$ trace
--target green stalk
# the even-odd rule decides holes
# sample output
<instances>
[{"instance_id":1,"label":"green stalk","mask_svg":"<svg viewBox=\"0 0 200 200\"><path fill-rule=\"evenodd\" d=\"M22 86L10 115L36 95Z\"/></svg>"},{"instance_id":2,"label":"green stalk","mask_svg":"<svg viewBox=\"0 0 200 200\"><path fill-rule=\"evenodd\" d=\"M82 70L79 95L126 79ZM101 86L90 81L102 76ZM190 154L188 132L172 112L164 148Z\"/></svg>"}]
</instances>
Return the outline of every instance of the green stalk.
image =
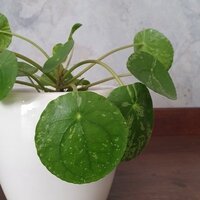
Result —
<instances>
[{"instance_id":1,"label":"green stalk","mask_svg":"<svg viewBox=\"0 0 200 200\"><path fill-rule=\"evenodd\" d=\"M78 90L75 84L71 83L70 86L72 88L73 92L76 92L77 94Z\"/></svg>"},{"instance_id":2,"label":"green stalk","mask_svg":"<svg viewBox=\"0 0 200 200\"><path fill-rule=\"evenodd\" d=\"M80 89L88 89L90 87L98 85L102 83L104 83L110 81L114 79L114 77L110 77L103 79L92 83L87 85L82 86ZM126 73L122 74L118 74L118 77L122 78L125 77L131 76L133 75L129 73Z\"/></svg>"},{"instance_id":3,"label":"green stalk","mask_svg":"<svg viewBox=\"0 0 200 200\"><path fill-rule=\"evenodd\" d=\"M118 76L111 67L110 67L106 64L101 61L97 60L86 60L84 61L83 61L79 63L78 63L71 68L69 70L64 76L64 80L68 75L68 74L72 72L72 71L85 64L92 63L94 67L95 64L98 64L105 68L108 72L109 71L119 84L119 85L123 86L124 84ZM68 84L72 83L75 79L73 77L68 83Z\"/></svg>"},{"instance_id":4,"label":"green stalk","mask_svg":"<svg viewBox=\"0 0 200 200\"><path fill-rule=\"evenodd\" d=\"M28 76L28 78L33 85L35 85L32 79ZM40 93L40 91L36 86L35 88L38 93Z\"/></svg>"},{"instance_id":5,"label":"green stalk","mask_svg":"<svg viewBox=\"0 0 200 200\"><path fill-rule=\"evenodd\" d=\"M133 46L133 44L129 44L131 45L126 45L112 50L103 55L96 60L101 60L111 55L116 52L126 49L134 47Z\"/></svg>"},{"instance_id":6,"label":"green stalk","mask_svg":"<svg viewBox=\"0 0 200 200\"><path fill-rule=\"evenodd\" d=\"M48 54L44 51L45 50L41 48L41 47L31 40L25 37L15 33L4 31L0 31L0 33L2 33L8 35L14 36L23 40L29 43L39 50L46 58L49 58Z\"/></svg>"},{"instance_id":7,"label":"green stalk","mask_svg":"<svg viewBox=\"0 0 200 200\"><path fill-rule=\"evenodd\" d=\"M134 46L132 45L127 45L120 47L112 50L103 55L96 60L99 61L100 61L116 52L126 49L131 48ZM96 64L98 63L93 63L89 65L84 69L84 70L80 72L75 76L74 76L73 80L78 78L90 69ZM69 70L70 71L72 72L74 70L71 70L73 67Z\"/></svg>"},{"instance_id":8,"label":"green stalk","mask_svg":"<svg viewBox=\"0 0 200 200\"><path fill-rule=\"evenodd\" d=\"M34 84L22 81L18 80L16 80L15 83L27 86L39 89L41 89L39 86Z\"/></svg>"},{"instance_id":9,"label":"green stalk","mask_svg":"<svg viewBox=\"0 0 200 200\"><path fill-rule=\"evenodd\" d=\"M44 74L51 80L55 83L56 83L56 79L52 76L49 74L44 72L42 66L41 66L37 63L29 58L23 55L16 52L12 52L15 53L16 57L17 57L27 62L35 67L39 70Z\"/></svg>"},{"instance_id":10,"label":"green stalk","mask_svg":"<svg viewBox=\"0 0 200 200\"><path fill-rule=\"evenodd\" d=\"M73 56L74 50L74 46L71 51L68 59L67 62L65 69L67 69L68 68L70 63Z\"/></svg>"},{"instance_id":11,"label":"green stalk","mask_svg":"<svg viewBox=\"0 0 200 200\"><path fill-rule=\"evenodd\" d=\"M38 85L37 85L30 83L18 80L16 80L15 83L18 84L27 86L39 89L40 91L41 89L42 88ZM48 88L45 89L49 92L55 92L55 91Z\"/></svg>"},{"instance_id":12,"label":"green stalk","mask_svg":"<svg viewBox=\"0 0 200 200\"><path fill-rule=\"evenodd\" d=\"M43 85L35 76L31 74L21 70L21 72L22 72L33 79L40 87L43 91L47 92L47 90Z\"/></svg>"}]
</instances>

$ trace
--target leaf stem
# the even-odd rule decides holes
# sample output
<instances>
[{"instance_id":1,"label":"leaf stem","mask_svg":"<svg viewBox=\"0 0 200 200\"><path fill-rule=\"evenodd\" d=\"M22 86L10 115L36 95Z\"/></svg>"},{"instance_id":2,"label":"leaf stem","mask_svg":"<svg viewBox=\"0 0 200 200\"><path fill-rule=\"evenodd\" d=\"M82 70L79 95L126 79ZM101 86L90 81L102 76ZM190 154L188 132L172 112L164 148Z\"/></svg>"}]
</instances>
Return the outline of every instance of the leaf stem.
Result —
<instances>
[{"instance_id":1,"label":"leaf stem","mask_svg":"<svg viewBox=\"0 0 200 200\"><path fill-rule=\"evenodd\" d=\"M39 86L32 83L29 83L24 81L16 80L15 83L27 86L39 89L41 89Z\"/></svg>"},{"instance_id":2,"label":"leaf stem","mask_svg":"<svg viewBox=\"0 0 200 200\"><path fill-rule=\"evenodd\" d=\"M46 92L48 91L46 89L40 81L41 80L37 80L39 79L37 78L32 74L25 72L27 71L19 70L22 72L27 76L32 78L40 87L40 88Z\"/></svg>"},{"instance_id":3,"label":"leaf stem","mask_svg":"<svg viewBox=\"0 0 200 200\"><path fill-rule=\"evenodd\" d=\"M33 85L35 85L32 79L28 76L28 78ZM40 93L40 91L36 86L35 88L38 93Z\"/></svg>"},{"instance_id":4,"label":"leaf stem","mask_svg":"<svg viewBox=\"0 0 200 200\"><path fill-rule=\"evenodd\" d=\"M133 47L132 43L131 45L126 45L112 50L103 55L96 60L99 61L100 61L116 52L126 49ZM90 69L96 64L98 63L93 63L89 65L85 68L85 69L77 74L74 78L75 79L79 77Z\"/></svg>"},{"instance_id":5,"label":"leaf stem","mask_svg":"<svg viewBox=\"0 0 200 200\"><path fill-rule=\"evenodd\" d=\"M78 90L75 84L71 83L70 86L72 88L73 92L76 92L77 94Z\"/></svg>"},{"instance_id":6,"label":"leaf stem","mask_svg":"<svg viewBox=\"0 0 200 200\"><path fill-rule=\"evenodd\" d=\"M48 91L46 89L41 82L33 75L26 72L22 72L28 75L27 76L31 77L40 87L40 88L46 92Z\"/></svg>"},{"instance_id":7,"label":"leaf stem","mask_svg":"<svg viewBox=\"0 0 200 200\"><path fill-rule=\"evenodd\" d=\"M24 81L16 80L15 83L18 84L27 86L39 89L40 91L41 89L42 88L38 85L30 83ZM45 89L49 92L55 92L55 91L48 88Z\"/></svg>"},{"instance_id":8,"label":"leaf stem","mask_svg":"<svg viewBox=\"0 0 200 200\"><path fill-rule=\"evenodd\" d=\"M68 68L70 63L73 56L74 50L74 46L71 51L68 59L67 62L65 69L67 69Z\"/></svg>"},{"instance_id":9,"label":"leaf stem","mask_svg":"<svg viewBox=\"0 0 200 200\"><path fill-rule=\"evenodd\" d=\"M16 52L12 52L15 53L16 57L17 57L33 65L34 66L44 74L51 80L55 83L56 83L56 79L52 76L49 74L44 72L42 66L41 66L37 63L29 58L23 55Z\"/></svg>"},{"instance_id":10,"label":"leaf stem","mask_svg":"<svg viewBox=\"0 0 200 200\"><path fill-rule=\"evenodd\" d=\"M0 34L1 33L9 35L14 36L23 40L29 43L39 50L46 58L49 58L48 54L43 50L45 49L43 49L37 44L28 38L25 37L15 33L11 32L4 31L0 30Z\"/></svg>"},{"instance_id":11,"label":"leaf stem","mask_svg":"<svg viewBox=\"0 0 200 200\"><path fill-rule=\"evenodd\" d=\"M116 48L108 52L97 59L97 60L101 60L111 55L116 52L126 49L134 47L133 46L133 44L129 44L131 45L127 45L117 48Z\"/></svg>"},{"instance_id":12,"label":"leaf stem","mask_svg":"<svg viewBox=\"0 0 200 200\"><path fill-rule=\"evenodd\" d=\"M119 85L123 86L124 84L119 77L111 67L110 67L105 63L99 60L86 60L81 62L80 62L75 65L67 71L64 75L64 79L74 70L81 66L85 64L91 63L94 65L91 66L94 66L96 64L98 64L105 68L108 72L109 71L119 84ZM74 77L67 83L69 84L73 82L73 81L77 79Z\"/></svg>"},{"instance_id":13,"label":"leaf stem","mask_svg":"<svg viewBox=\"0 0 200 200\"><path fill-rule=\"evenodd\" d=\"M88 89L90 87L98 85L102 83L104 83L110 81L114 79L113 75L112 77L110 77L97 81L87 85L82 86L80 89ZM120 78L132 76L133 75L129 73L126 73L122 74L118 74L118 78L119 76Z\"/></svg>"}]
</instances>

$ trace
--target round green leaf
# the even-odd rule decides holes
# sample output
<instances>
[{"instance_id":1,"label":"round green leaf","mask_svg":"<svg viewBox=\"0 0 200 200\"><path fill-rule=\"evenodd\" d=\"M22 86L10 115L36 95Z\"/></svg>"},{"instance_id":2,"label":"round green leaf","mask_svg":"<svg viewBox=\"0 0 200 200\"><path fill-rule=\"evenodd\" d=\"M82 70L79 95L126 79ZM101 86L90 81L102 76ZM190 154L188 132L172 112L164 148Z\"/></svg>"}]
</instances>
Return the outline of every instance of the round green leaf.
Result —
<instances>
[{"instance_id":1,"label":"round green leaf","mask_svg":"<svg viewBox=\"0 0 200 200\"><path fill-rule=\"evenodd\" d=\"M127 146L125 153L122 160L130 160L140 154L146 145L150 138L152 132L153 120L153 109L151 97L148 90L144 84L138 83L134 84L120 87L113 90L107 98L118 107L126 120L129 128L129 134Z\"/></svg>"},{"instance_id":2,"label":"round green leaf","mask_svg":"<svg viewBox=\"0 0 200 200\"><path fill-rule=\"evenodd\" d=\"M4 51L0 53L0 100L1 100L7 96L10 91L11 91L16 79L17 74L18 70L18 66L17 59L14 53L11 52L7 50L4 50Z\"/></svg>"},{"instance_id":3,"label":"round green leaf","mask_svg":"<svg viewBox=\"0 0 200 200\"><path fill-rule=\"evenodd\" d=\"M12 36L5 34L0 32L0 51L1 51L7 48L10 44L12 40ZM0 13L0 31L11 32L8 20L4 15Z\"/></svg>"},{"instance_id":4,"label":"round green leaf","mask_svg":"<svg viewBox=\"0 0 200 200\"><path fill-rule=\"evenodd\" d=\"M37 68L36 68L32 66L27 63L23 62L18 62L18 75L16 76L27 76L29 74L34 74L38 71Z\"/></svg>"},{"instance_id":5,"label":"round green leaf","mask_svg":"<svg viewBox=\"0 0 200 200\"><path fill-rule=\"evenodd\" d=\"M61 96L50 102L42 114L36 128L36 134L35 139L37 151L42 163L46 166L49 171L61 179L73 183L89 183L100 179L112 171L120 162L125 150L127 142L128 130L126 122L118 108L104 97L95 93L84 91L86 92L71 93Z\"/></svg>"},{"instance_id":6,"label":"round green leaf","mask_svg":"<svg viewBox=\"0 0 200 200\"><path fill-rule=\"evenodd\" d=\"M167 70L171 67L173 60L174 50L173 52L173 47L169 40L161 33L156 30L152 29L146 29L136 34L135 38L134 39L134 46L135 52L137 51L141 51L146 52L150 54L156 58L159 62L163 64L166 70Z\"/></svg>"},{"instance_id":7,"label":"round green leaf","mask_svg":"<svg viewBox=\"0 0 200 200\"><path fill-rule=\"evenodd\" d=\"M148 87L154 91L158 93L171 99L175 99L177 98L176 94L176 90L172 80L169 74L165 69L163 65L151 55L147 53L143 52L136 52L129 57L127 64L128 69L136 78L142 82Z\"/></svg>"}]
</instances>

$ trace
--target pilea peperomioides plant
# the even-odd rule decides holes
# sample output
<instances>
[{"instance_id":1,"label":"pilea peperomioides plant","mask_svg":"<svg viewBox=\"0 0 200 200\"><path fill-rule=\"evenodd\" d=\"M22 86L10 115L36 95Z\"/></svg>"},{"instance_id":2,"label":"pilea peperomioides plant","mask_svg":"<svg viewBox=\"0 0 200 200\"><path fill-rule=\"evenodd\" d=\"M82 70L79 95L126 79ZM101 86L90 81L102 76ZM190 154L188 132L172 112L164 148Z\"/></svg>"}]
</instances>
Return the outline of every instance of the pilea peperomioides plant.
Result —
<instances>
[{"instance_id":1,"label":"pilea peperomioides plant","mask_svg":"<svg viewBox=\"0 0 200 200\"><path fill-rule=\"evenodd\" d=\"M153 29L147 29L137 33L134 38L133 44L127 45L113 50L97 59L85 60L71 66L70 62L73 54L74 44L73 34L82 24L75 24L72 28L66 43L62 44L56 44L53 48L51 57L38 45L29 39L14 33L10 29L7 18L0 13L0 101L7 97L15 84L19 84L29 87L35 88L36 92L63 92L63 95L50 102L43 112L36 126L35 141L38 155L41 161L49 171L61 179L68 182L81 184L95 181L102 178L118 166L122 161L131 160L141 153L151 136L153 124L153 109L151 97L147 87L158 93L171 99L176 99L176 90L168 72L172 64L173 58L173 48L169 40L161 33ZM42 66L35 61L25 56L7 49L11 42L13 36L17 37L30 43L40 51L47 58ZM132 47L134 51L127 60L127 67L131 74L116 74L114 70L104 62L102 60L113 53ZM101 66L110 72L112 76L92 83L81 76L97 64ZM120 84L106 97L102 96L87 89L93 86L113 79L115 79ZM131 75L135 76L140 82L127 85L120 78ZM84 69L76 74L73 71L84 65ZM19 77L28 77L23 80Z\"/></svg>"}]
</instances>

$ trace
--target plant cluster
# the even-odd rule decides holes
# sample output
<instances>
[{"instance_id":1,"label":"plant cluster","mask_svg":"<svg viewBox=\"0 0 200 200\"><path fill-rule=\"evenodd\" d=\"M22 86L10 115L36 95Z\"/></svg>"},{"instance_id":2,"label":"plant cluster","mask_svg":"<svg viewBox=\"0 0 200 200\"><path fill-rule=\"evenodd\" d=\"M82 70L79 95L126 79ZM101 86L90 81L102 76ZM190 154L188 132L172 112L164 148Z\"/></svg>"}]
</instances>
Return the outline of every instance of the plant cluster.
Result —
<instances>
[{"instance_id":1,"label":"plant cluster","mask_svg":"<svg viewBox=\"0 0 200 200\"><path fill-rule=\"evenodd\" d=\"M2 14L0 14L0 101L9 95L15 84L19 84L34 88L39 92L63 92L63 95L54 100L49 103L43 112L36 126L35 137L35 143L38 155L41 161L49 171L61 179L69 182L82 184L92 182L101 179L119 165L122 161L131 160L141 153L151 136L153 124L153 109L151 97L148 88L170 99L176 99L176 91L171 78L168 72L173 62L173 48L170 42L163 34L156 30L152 29L146 29L139 32L135 35L132 44L117 48L96 59L85 60L71 66L70 62L73 55L74 45L74 41L73 36L76 30L80 28L81 24L75 24L72 28L66 43L60 43L55 45L50 56L36 43L25 37L17 34L11 31L7 18ZM13 36L21 39L31 44L41 52L45 56L46 60L43 65L38 64L37 62L17 52L12 51L8 49ZM133 52L129 57L127 63L127 68L130 74L118 74L107 64L102 60L107 56L128 48L132 48ZM83 74L97 64L101 66L110 72L111 76L92 83L84 78ZM106 97L87 90L93 86L108 81L114 79L120 84ZM135 76L140 82L127 85L120 78L131 75ZM74 70L80 67L85 67L75 75ZM27 77L27 81L22 81L20 77Z\"/></svg>"}]
</instances>

